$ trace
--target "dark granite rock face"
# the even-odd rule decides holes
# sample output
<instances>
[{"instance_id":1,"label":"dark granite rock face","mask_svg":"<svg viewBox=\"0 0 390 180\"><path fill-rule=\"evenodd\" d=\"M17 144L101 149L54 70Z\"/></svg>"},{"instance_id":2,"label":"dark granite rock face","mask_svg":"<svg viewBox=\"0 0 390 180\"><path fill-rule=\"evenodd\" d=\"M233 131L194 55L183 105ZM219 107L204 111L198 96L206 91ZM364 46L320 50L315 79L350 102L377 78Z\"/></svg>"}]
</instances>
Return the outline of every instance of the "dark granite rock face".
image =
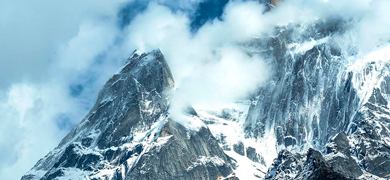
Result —
<instances>
[{"instance_id":1,"label":"dark granite rock face","mask_svg":"<svg viewBox=\"0 0 390 180\"><path fill-rule=\"evenodd\" d=\"M312 180L316 179L338 179L342 180L351 179L357 179L363 174L362 171L350 154L349 151L348 139L344 133L340 133L335 137L333 142L328 145L327 151L330 151L323 154L318 151L310 148L306 154L300 154L298 153L294 154L288 151L284 150L279 153L278 157L268 171L265 179L308 179ZM336 151L342 154L334 154Z\"/></svg>"},{"instance_id":2,"label":"dark granite rock face","mask_svg":"<svg viewBox=\"0 0 390 180\"><path fill-rule=\"evenodd\" d=\"M335 37L344 36L349 27L349 22L336 17L325 20L320 20L312 24L293 24L276 28L274 37L254 40L248 45L254 49L262 49L263 51L252 51L269 59L269 63L273 68L273 78L260 88L250 107L244 126L245 133L247 138L263 139L267 136L274 136L276 140L276 152L289 148L295 152L304 152L310 147L320 151L324 150L324 156L327 167L347 178L353 179L360 178L366 173L370 173L376 177L386 177L389 173L389 143L390 111L388 106L390 98L389 87L390 65L388 57L371 56L360 60L350 61L350 57L356 55L356 49L352 46L347 48L340 45L335 41ZM294 169L293 166L285 169Z\"/></svg>"},{"instance_id":3,"label":"dark granite rock face","mask_svg":"<svg viewBox=\"0 0 390 180\"><path fill-rule=\"evenodd\" d=\"M326 145L326 147L322 153L316 150L310 148L306 154L295 153L295 154L285 150L283 150L278 154L278 158L274 160L273 164L269 169L264 179L379 179L379 177L385 177L387 169L381 169L389 166L386 163L388 159L387 155L371 156L363 155L359 156L360 164L352 157L355 156L354 147L350 146L350 142L348 136L342 132L332 138L331 142ZM368 147L377 150L371 153L374 154L380 152L386 152L386 150L381 149L379 144L379 147L374 148ZM364 170L374 175L363 175L363 170ZM365 149L361 151L367 151ZM362 164L363 161L366 164Z\"/></svg>"},{"instance_id":4,"label":"dark granite rock face","mask_svg":"<svg viewBox=\"0 0 390 180\"><path fill-rule=\"evenodd\" d=\"M326 148L324 153L326 154L325 157L330 165L334 170L335 171L341 174L342 174L348 178L355 179L361 176L363 173L360 167L355 160L351 157L349 141L347 135L343 132L341 132L332 139L330 143L327 144Z\"/></svg>"},{"instance_id":5,"label":"dark granite rock face","mask_svg":"<svg viewBox=\"0 0 390 180\"><path fill-rule=\"evenodd\" d=\"M243 142L240 141L238 142L237 143L233 145L233 150L237 153L243 156L245 156L245 148Z\"/></svg>"},{"instance_id":6,"label":"dark granite rock face","mask_svg":"<svg viewBox=\"0 0 390 180\"><path fill-rule=\"evenodd\" d=\"M161 147L156 146L149 151L147 155L142 156L137 164L128 176L128 179L148 179L152 180L157 179L165 180L176 179L205 179L218 179L219 176L225 177L232 173L228 158L219 147L217 142L206 127L201 128L198 133L192 135L188 140L186 128L180 124L172 120L168 120L161 131L167 131L171 133L165 145Z\"/></svg>"},{"instance_id":7,"label":"dark granite rock face","mask_svg":"<svg viewBox=\"0 0 390 180\"><path fill-rule=\"evenodd\" d=\"M64 138L56 148L38 162L22 179L24 180L41 179L46 180L67 177L74 179L114 180L137 179L214 179L221 177L226 177L232 173L232 167L229 159L218 145L216 140L205 125L198 129L190 129L176 122L183 120L170 118L168 113L170 96L171 91L174 86L173 78L169 68L162 54L158 49L149 53L139 54L135 53L128 60L120 72L116 74L106 83L90 113ZM202 123L194 108L187 108L182 117Z\"/></svg>"},{"instance_id":8,"label":"dark granite rock face","mask_svg":"<svg viewBox=\"0 0 390 180\"><path fill-rule=\"evenodd\" d=\"M389 167L390 169L390 147L386 141L380 137L384 135L379 136L375 131L382 131L372 127L373 124L370 124L370 122L361 122L362 126L369 130L365 131L361 131L352 135L352 138L356 139L351 148L352 154L357 157L359 165L364 170L370 173L380 177L387 177L390 172Z\"/></svg>"},{"instance_id":9,"label":"dark granite rock face","mask_svg":"<svg viewBox=\"0 0 390 180\"><path fill-rule=\"evenodd\" d=\"M274 76L266 85L259 90L258 97L250 108L247 118L244 125L245 131L248 137L262 138L272 128L276 134L279 145L290 146L298 146L305 145L308 139L311 144L318 148L323 147L330 138L341 131L346 131L351 120L353 112L358 109L359 99L348 81L345 62L338 46L331 39L332 35L338 35L343 33L341 29L347 28L347 24L341 20L333 19L326 21L320 21L312 25L304 26L296 25L292 25L276 30L277 34L274 38L270 38L268 44L260 43L257 45L259 49L267 49L265 56L271 60L270 65L274 67ZM328 29L330 25L338 28Z\"/></svg>"},{"instance_id":10,"label":"dark granite rock face","mask_svg":"<svg viewBox=\"0 0 390 180\"><path fill-rule=\"evenodd\" d=\"M299 154L294 154L288 151L284 150L282 150L278 155L277 159L275 159L273 164L272 165L269 169L265 177L265 179L292 179L296 176L292 172L301 171L302 171L303 168L300 162L303 158L303 155Z\"/></svg>"},{"instance_id":11,"label":"dark granite rock face","mask_svg":"<svg viewBox=\"0 0 390 180\"><path fill-rule=\"evenodd\" d=\"M255 162L260 162L259 157L259 155L257 153L255 148L251 147L247 147L246 150L246 156L251 160Z\"/></svg>"},{"instance_id":12,"label":"dark granite rock face","mask_svg":"<svg viewBox=\"0 0 390 180\"><path fill-rule=\"evenodd\" d=\"M167 101L168 95L166 92L174 86L173 78L169 68L163 56L158 49L149 53L139 55L135 53L132 57L128 59L121 71L110 78L102 89L94 106L90 112L81 123L72 130L61 142L59 146L60 148L71 140L76 141L72 138L78 138L91 136L92 132L96 132L99 137L95 138L93 144L96 144L100 148L116 146L125 142L132 138L134 131L142 130L143 128L153 124L168 106Z\"/></svg>"},{"instance_id":13,"label":"dark granite rock face","mask_svg":"<svg viewBox=\"0 0 390 180\"><path fill-rule=\"evenodd\" d=\"M296 179L320 180L321 179L331 180L333 179L342 180L346 180L350 179L347 174L342 174L334 170L333 167L326 162L320 152L313 149L309 149L306 160L304 164L304 166L307 171L303 172L296 177Z\"/></svg>"}]
</instances>

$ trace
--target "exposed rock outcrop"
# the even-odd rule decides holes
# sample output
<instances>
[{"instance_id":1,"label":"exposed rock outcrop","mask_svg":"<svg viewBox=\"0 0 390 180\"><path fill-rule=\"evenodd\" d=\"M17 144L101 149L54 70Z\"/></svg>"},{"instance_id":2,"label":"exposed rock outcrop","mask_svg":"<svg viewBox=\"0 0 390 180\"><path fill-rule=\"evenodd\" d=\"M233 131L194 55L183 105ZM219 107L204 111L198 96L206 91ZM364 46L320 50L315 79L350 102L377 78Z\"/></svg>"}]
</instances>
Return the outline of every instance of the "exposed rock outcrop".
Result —
<instances>
[{"instance_id":1,"label":"exposed rock outcrop","mask_svg":"<svg viewBox=\"0 0 390 180\"><path fill-rule=\"evenodd\" d=\"M49 180L59 178L109 180L140 179L183 179L215 179L229 176L232 172L230 160L219 146L207 127L202 122L197 115L195 110L190 108L190 113L183 112L183 116L175 116L176 120L168 115L170 92L174 86L174 81L172 75L163 55L158 49L149 53L140 54L134 53L127 61L123 68L109 80L101 91L96 103L90 112L61 142L59 146L38 162L21 180L29 180L36 179ZM199 127L192 129L179 123L188 121L197 123Z\"/></svg>"},{"instance_id":2,"label":"exposed rock outcrop","mask_svg":"<svg viewBox=\"0 0 390 180\"><path fill-rule=\"evenodd\" d=\"M322 153L316 150L310 148L306 154L292 153L288 151L284 150L279 153L278 157L270 168L266 176L266 179L300 179L304 180L325 179L338 179L343 180L352 179L356 179L363 175L362 171L355 160L351 156L349 142L346 135L343 133L339 133L333 140L331 143L327 144L326 152Z\"/></svg>"}]
</instances>

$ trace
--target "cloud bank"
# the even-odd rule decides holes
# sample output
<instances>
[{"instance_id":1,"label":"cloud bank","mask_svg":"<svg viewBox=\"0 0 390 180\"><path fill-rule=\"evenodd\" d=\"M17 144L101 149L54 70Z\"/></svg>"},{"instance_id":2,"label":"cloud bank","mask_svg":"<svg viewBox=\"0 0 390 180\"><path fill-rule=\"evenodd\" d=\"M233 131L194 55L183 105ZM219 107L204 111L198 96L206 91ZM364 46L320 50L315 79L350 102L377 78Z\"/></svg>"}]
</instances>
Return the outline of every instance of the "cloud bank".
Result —
<instances>
[{"instance_id":1,"label":"cloud bank","mask_svg":"<svg viewBox=\"0 0 390 180\"><path fill-rule=\"evenodd\" d=\"M269 76L266 65L261 57L249 55L238 43L245 42L260 34L265 27L263 27L261 18L264 7L255 2L232 2L227 5L222 16L222 20L216 19L207 23L199 29L196 34L191 34L190 21L186 14L178 12L174 13L168 8L155 3L151 3L146 11L141 15L135 18L126 30L128 46L137 48L141 51L150 51L159 47L165 56L172 71L179 91L185 94L179 99L186 100L191 104L198 103L205 105L211 102L218 103L224 101L232 101L240 97L242 98L248 93L256 89L260 83L264 82Z\"/></svg>"}]
</instances>

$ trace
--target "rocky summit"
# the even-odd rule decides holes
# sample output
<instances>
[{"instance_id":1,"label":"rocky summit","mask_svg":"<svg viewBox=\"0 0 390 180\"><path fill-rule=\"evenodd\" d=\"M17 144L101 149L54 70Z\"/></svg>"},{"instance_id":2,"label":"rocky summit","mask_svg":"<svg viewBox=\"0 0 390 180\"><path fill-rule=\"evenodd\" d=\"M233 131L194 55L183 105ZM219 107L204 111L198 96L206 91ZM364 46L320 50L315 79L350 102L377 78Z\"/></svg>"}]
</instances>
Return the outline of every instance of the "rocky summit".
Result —
<instances>
[{"instance_id":1,"label":"rocky summit","mask_svg":"<svg viewBox=\"0 0 390 180\"><path fill-rule=\"evenodd\" d=\"M183 120L174 120L168 113L170 93L175 84L170 70L160 50L156 50L151 52L139 54L135 52L127 61L120 72L111 77L99 94L96 104L87 116L60 142L59 146L42 159L22 178L23 180L42 179L107 179L114 180L137 179L216 179L222 177L228 177L233 171L232 160L222 150L208 128L203 123L197 115L187 114L183 111ZM177 122L191 122L195 124L192 129Z\"/></svg>"}]
</instances>

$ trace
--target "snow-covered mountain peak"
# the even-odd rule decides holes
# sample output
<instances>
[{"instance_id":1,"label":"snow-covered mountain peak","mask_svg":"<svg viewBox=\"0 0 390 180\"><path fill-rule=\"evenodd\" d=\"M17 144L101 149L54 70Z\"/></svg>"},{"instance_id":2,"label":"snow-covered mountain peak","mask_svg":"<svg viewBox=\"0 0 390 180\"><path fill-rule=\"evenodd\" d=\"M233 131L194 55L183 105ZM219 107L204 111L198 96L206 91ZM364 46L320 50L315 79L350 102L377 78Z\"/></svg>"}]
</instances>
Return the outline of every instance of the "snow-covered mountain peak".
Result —
<instances>
[{"instance_id":1,"label":"snow-covered mountain peak","mask_svg":"<svg viewBox=\"0 0 390 180\"><path fill-rule=\"evenodd\" d=\"M111 180L136 179L234 179L327 179L377 179L389 177L390 171L390 111L389 107L390 97L390 47L384 47L362 58L357 57L353 47L345 48L340 42L350 23L338 18L333 18L328 20L318 20L304 24L292 24L276 27L275 33L268 37L254 38L250 42L241 44L250 56L264 57L273 71L272 78L250 96L248 100L240 101L218 108L210 109L189 105L173 110L174 102L170 100L175 91L175 84L173 76L163 55L159 49L146 53L135 51L118 73L114 74L103 87L94 106L90 112L61 142L59 146L42 159L21 179L107 179ZM267 1L273 9L282 1Z\"/></svg>"},{"instance_id":2,"label":"snow-covered mountain peak","mask_svg":"<svg viewBox=\"0 0 390 180\"><path fill-rule=\"evenodd\" d=\"M120 71L109 79L102 89L94 106L90 112L61 142L59 146L38 162L22 179L108 179L113 180L134 179L142 179L154 177L161 179L170 179L175 176L182 179L187 179L208 171L210 173L201 175L207 178L214 178L228 176L231 172L230 160L222 151L206 126L202 126L188 137L189 132L185 124L179 124L182 120L170 116L168 112L170 96L170 92L174 86L173 76L160 50L155 50L148 53L139 54L135 53L130 57ZM184 115L180 118L185 118L189 122L200 121L198 116ZM171 161L175 158L179 161Z\"/></svg>"}]
</instances>

